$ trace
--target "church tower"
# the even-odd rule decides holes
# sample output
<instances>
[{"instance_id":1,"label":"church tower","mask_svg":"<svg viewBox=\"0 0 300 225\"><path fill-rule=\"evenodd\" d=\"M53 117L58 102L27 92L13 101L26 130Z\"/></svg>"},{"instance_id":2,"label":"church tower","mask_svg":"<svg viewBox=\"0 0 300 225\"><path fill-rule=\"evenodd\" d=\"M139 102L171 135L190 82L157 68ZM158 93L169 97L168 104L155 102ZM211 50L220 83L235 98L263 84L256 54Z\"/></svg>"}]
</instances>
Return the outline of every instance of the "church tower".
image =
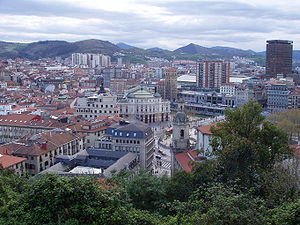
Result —
<instances>
[{"instance_id":1,"label":"church tower","mask_svg":"<svg viewBox=\"0 0 300 225\"><path fill-rule=\"evenodd\" d=\"M184 112L184 102L179 102L178 105L178 110L176 114L173 119L173 132L171 150L171 174L173 174L174 170L175 154L178 153L188 151L190 146L189 143L189 122L187 117L185 113Z\"/></svg>"}]
</instances>

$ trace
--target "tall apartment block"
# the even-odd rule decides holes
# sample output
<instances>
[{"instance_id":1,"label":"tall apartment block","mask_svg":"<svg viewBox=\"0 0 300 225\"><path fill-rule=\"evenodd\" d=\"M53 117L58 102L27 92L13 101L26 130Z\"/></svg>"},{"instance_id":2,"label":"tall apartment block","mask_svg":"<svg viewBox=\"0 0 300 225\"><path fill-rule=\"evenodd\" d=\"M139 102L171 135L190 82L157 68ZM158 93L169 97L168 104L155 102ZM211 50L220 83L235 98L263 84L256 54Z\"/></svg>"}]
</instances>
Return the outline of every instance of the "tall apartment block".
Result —
<instances>
[{"instance_id":1,"label":"tall apartment block","mask_svg":"<svg viewBox=\"0 0 300 225\"><path fill-rule=\"evenodd\" d=\"M217 61L207 61L203 62L197 63L196 78L197 87L204 88L220 88L221 84L229 83L230 71L230 64L229 62Z\"/></svg>"},{"instance_id":2,"label":"tall apartment block","mask_svg":"<svg viewBox=\"0 0 300 225\"><path fill-rule=\"evenodd\" d=\"M73 53L72 56L72 64L73 66L78 65L86 65L92 68L95 68L99 66L102 67L106 67L111 65L111 57L106 55L100 54L82 53Z\"/></svg>"},{"instance_id":3,"label":"tall apartment block","mask_svg":"<svg viewBox=\"0 0 300 225\"><path fill-rule=\"evenodd\" d=\"M269 40L267 41L266 50L266 73L265 78L268 78L277 77L278 74L283 74L284 76L293 74L292 73L292 58L293 46L293 42L288 40Z\"/></svg>"},{"instance_id":4,"label":"tall apartment block","mask_svg":"<svg viewBox=\"0 0 300 225\"><path fill-rule=\"evenodd\" d=\"M164 71L165 77L165 93L163 96L163 98L170 100L171 102L177 100L177 72L176 68L169 68Z\"/></svg>"}]
</instances>

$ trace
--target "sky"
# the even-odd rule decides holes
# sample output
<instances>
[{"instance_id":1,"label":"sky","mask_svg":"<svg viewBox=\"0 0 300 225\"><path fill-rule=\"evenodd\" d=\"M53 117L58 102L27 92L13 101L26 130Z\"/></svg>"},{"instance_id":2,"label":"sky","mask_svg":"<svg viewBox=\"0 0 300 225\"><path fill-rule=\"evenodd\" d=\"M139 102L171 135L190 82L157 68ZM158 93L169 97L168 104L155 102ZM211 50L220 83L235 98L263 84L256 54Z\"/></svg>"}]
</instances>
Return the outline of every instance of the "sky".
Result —
<instances>
[{"instance_id":1,"label":"sky","mask_svg":"<svg viewBox=\"0 0 300 225\"><path fill-rule=\"evenodd\" d=\"M180 47L193 43L206 47L222 46L261 51L265 50L266 40L281 39L294 41L294 49L300 49L300 1L293 0L170 0L0 0L0 40L14 42L31 42L45 40L63 40L72 42L89 39L96 39L109 41L115 44L121 42L138 47L145 48L159 47L165 49L174 50Z\"/></svg>"}]
</instances>

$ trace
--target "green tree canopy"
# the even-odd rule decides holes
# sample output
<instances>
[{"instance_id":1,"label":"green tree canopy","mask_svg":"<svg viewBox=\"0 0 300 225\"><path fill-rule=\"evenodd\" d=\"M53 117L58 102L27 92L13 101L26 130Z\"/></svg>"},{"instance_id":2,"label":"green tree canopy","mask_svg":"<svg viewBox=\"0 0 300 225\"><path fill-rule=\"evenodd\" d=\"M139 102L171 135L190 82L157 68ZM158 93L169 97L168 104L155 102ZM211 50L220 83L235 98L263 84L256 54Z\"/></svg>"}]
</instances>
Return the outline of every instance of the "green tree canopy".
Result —
<instances>
[{"instance_id":1,"label":"green tree canopy","mask_svg":"<svg viewBox=\"0 0 300 225\"><path fill-rule=\"evenodd\" d=\"M217 167L221 176L224 181L239 179L243 185L250 186L254 186L262 170L265 170L273 168L274 164L292 155L292 151L289 147L287 134L270 122L266 121L264 117L261 115L262 109L261 105L251 100L249 103L239 108L225 110L226 122L220 123L211 129L214 136L212 142L213 152L217 158Z\"/></svg>"}]
</instances>

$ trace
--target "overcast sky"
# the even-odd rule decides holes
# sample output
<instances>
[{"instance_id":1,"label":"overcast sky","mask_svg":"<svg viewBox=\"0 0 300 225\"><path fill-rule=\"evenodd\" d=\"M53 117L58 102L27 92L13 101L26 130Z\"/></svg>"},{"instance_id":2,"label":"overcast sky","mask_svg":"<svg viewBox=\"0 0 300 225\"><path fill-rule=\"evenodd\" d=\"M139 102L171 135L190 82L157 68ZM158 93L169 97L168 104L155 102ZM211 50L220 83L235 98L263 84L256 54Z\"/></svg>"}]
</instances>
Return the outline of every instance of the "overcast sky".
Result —
<instances>
[{"instance_id":1,"label":"overcast sky","mask_svg":"<svg viewBox=\"0 0 300 225\"><path fill-rule=\"evenodd\" d=\"M273 39L285 39L294 41L294 49L300 49L300 1L296 0L192 0L186 1L182 0L0 0L0 41L29 42L41 40L60 40L73 41L84 40L92 38L109 41L113 43L123 42L132 45L143 48L158 47L171 50L193 43L206 47L225 46L258 51L264 51L266 40Z\"/></svg>"}]
</instances>

